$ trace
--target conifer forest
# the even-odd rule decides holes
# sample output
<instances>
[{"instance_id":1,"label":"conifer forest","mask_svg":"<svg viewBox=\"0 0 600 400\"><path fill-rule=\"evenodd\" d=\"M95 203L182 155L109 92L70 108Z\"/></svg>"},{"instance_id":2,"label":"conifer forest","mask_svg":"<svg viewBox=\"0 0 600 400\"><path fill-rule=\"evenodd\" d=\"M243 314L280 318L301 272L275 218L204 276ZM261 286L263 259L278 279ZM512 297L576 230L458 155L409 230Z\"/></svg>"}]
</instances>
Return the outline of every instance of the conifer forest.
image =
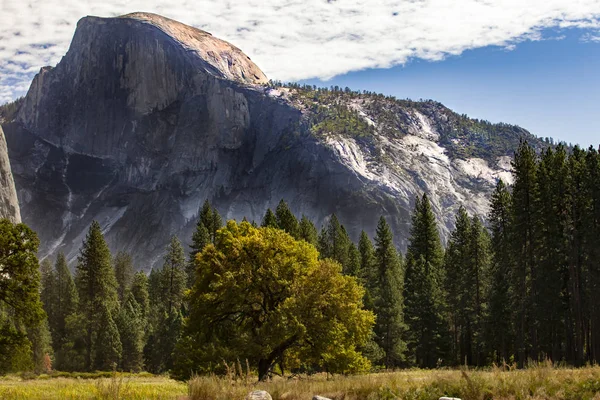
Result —
<instances>
[{"instance_id":1,"label":"conifer forest","mask_svg":"<svg viewBox=\"0 0 600 400\"><path fill-rule=\"evenodd\" d=\"M370 237L364 232L352 241L343 224L351 224L331 215L326 225L318 227L306 216L293 214L284 199L260 221L224 221L214 205L206 201L200 210L193 238L173 238L165 250L162 266L145 273L124 250L111 253L98 222L92 223L75 260L69 260L59 252L38 262L38 241L36 233L23 224L0 220L0 374L18 371L146 371L186 380L194 375L225 374L227 366L243 363L263 380L288 373L316 373L348 374L385 369L426 368L512 364L519 368L548 361L577 367L600 362L600 304L595 296L600 292L600 155L597 150L559 145L537 150L522 141L512 160L512 182L499 181L490 199L489 215L469 215L463 206L457 211L452 235L443 244L427 192L415 199L407 250L403 255L396 247L391 228L383 216L378 222L376 236Z\"/></svg>"}]
</instances>

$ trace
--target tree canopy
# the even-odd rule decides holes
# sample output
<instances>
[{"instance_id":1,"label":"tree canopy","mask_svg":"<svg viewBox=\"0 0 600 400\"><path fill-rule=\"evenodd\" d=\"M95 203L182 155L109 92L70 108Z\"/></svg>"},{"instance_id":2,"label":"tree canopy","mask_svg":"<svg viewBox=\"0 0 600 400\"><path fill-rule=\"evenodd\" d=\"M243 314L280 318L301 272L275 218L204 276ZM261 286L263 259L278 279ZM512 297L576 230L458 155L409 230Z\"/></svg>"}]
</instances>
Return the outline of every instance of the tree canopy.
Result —
<instances>
[{"instance_id":1,"label":"tree canopy","mask_svg":"<svg viewBox=\"0 0 600 400\"><path fill-rule=\"evenodd\" d=\"M297 369L319 366L331 372L355 372L369 369L369 363L357 349L369 339L374 321L373 313L363 309L364 290L357 282L356 278L342 275L340 265L332 260L319 260L317 250L305 241L295 239L281 230L268 227L256 228L246 222L239 224L231 220L226 226L218 231L214 245L208 245L197 258L196 281L189 295L190 315L185 324L185 337L179 345L177 373L181 376L195 372L215 370L215 355L230 363L238 359L247 359L258 369L259 379L265 379L276 363Z\"/></svg>"}]
</instances>

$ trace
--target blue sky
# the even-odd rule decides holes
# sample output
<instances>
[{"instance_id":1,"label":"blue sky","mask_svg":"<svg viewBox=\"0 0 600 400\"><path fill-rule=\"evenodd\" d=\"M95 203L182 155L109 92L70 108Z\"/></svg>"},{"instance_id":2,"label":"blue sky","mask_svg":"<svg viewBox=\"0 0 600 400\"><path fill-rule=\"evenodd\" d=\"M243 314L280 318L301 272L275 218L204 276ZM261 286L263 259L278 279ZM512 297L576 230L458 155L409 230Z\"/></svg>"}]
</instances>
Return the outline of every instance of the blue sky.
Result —
<instances>
[{"instance_id":1,"label":"blue sky","mask_svg":"<svg viewBox=\"0 0 600 400\"><path fill-rule=\"evenodd\" d=\"M519 125L542 137L549 137L585 146L600 145L600 41L584 40L588 32L580 29L546 30L541 33L544 40L527 41L517 44L512 51L495 45L466 51L458 56L451 56L441 61L410 60L407 64L386 69L371 69L345 74L326 81L315 79L300 82L324 86L337 85L354 89L375 91L403 98L437 100L459 113L494 122L505 122Z\"/></svg>"}]
</instances>

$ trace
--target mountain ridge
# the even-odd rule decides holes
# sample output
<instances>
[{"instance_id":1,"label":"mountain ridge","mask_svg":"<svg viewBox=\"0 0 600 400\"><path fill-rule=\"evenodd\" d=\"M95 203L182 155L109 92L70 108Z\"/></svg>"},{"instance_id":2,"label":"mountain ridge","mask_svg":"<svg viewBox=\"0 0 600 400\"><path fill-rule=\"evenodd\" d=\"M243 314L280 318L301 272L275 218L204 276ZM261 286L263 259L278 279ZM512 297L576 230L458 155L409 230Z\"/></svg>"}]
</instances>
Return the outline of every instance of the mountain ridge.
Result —
<instances>
[{"instance_id":1,"label":"mountain ridge","mask_svg":"<svg viewBox=\"0 0 600 400\"><path fill-rule=\"evenodd\" d=\"M297 215L305 214L320 226L335 212L355 240L362 229L373 235L379 215L386 215L394 231L397 245L404 250L410 227L410 214L416 195L428 191L444 237L448 235L456 208L464 202L472 215L487 213L487 196L498 177L510 177L510 151L501 145L481 154L479 147L484 148L495 128L447 112L436 103L423 104L337 90L316 90L237 80L209 68L197 53L192 54L164 31L182 29L179 23L161 18L166 30L128 16L121 18L81 20L68 53L55 68L43 68L33 81L28 94L4 124L24 221L40 234L42 257L63 250L72 261L91 221L99 220L111 249L130 251L139 267L145 270L160 262L165 244L174 233L187 244L203 201L208 198L225 218L260 220L268 207L274 208L283 197ZM515 146L526 131L517 130L506 137ZM479 135L484 139L470 150L461 140L471 143ZM240 63L250 59L238 54Z\"/></svg>"}]
</instances>

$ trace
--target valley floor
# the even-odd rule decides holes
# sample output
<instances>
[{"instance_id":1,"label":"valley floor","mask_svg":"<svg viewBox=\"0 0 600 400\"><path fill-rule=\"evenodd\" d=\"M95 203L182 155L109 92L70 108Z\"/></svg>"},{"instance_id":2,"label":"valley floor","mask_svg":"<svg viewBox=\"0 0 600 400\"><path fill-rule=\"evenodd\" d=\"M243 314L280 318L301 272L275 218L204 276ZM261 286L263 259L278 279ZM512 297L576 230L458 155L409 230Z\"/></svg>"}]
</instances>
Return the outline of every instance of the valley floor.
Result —
<instances>
[{"instance_id":1,"label":"valley floor","mask_svg":"<svg viewBox=\"0 0 600 400\"><path fill-rule=\"evenodd\" d=\"M194 379L186 384L163 377L139 376L119 376L98 379L56 378L26 380L16 377L0 377L0 400L25 399L31 400L44 399L109 399L138 400L145 399L208 400L243 400L252 390L267 390L275 400L311 400L313 395L320 395L336 400L382 399L423 400L438 400L440 396L459 397L464 400L521 399L600 400L600 367L590 367L578 369L554 368L541 366L524 370L503 371L499 368L481 371L437 370L412 370L347 377L338 376L328 379L324 376L283 379L279 378L267 383L256 383L254 376L243 381L212 377L202 377Z\"/></svg>"}]
</instances>

